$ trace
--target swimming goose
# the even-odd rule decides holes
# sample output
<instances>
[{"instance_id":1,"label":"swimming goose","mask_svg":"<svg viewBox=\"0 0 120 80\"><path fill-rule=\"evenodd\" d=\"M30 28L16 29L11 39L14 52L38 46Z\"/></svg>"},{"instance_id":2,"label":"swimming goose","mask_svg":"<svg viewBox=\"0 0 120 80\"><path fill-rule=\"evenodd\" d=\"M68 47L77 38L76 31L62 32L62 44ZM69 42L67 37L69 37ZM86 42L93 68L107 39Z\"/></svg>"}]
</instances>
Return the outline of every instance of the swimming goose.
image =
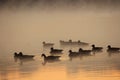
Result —
<instances>
[{"instance_id":1,"label":"swimming goose","mask_svg":"<svg viewBox=\"0 0 120 80\"><path fill-rule=\"evenodd\" d=\"M73 52L72 50L69 50L69 55L67 56L72 57L77 57L81 55L77 52Z\"/></svg>"},{"instance_id":2,"label":"swimming goose","mask_svg":"<svg viewBox=\"0 0 120 80\"><path fill-rule=\"evenodd\" d=\"M68 41L66 41L60 40L60 44L63 45L89 45L89 43L83 42L79 41L81 40L76 41L72 41L71 39Z\"/></svg>"},{"instance_id":3,"label":"swimming goose","mask_svg":"<svg viewBox=\"0 0 120 80\"><path fill-rule=\"evenodd\" d=\"M42 54L41 57L44 57L44 60L60 60L58 59L62 56L47 56L44 54Z\"/></svg>"},{"instance_id":4,"label":"swimming goose","mask_svg":"<svg viewBox=\"0 0 120 80\"><path fill-rule=\"evenodd\" d=\"M107 51L119 51L120 49L120 48L115 47L111 47L111 45L108 45L108 47Z\"/></svg>"},{"instance_id":5,"label":"swimming goose","mask_svg":"<svg viewBox=\"0 0 120 80\"><path fill-rule=\"evenodd\" d=\"M102 51L103 47L95 47L94 43L92 46L92 51Z\"/></svg>"},{"instance_id":6,"label":"swimming goose","mask_svg":"<svg viewBox=\"0 0 120 80\"><path fill-rule=\"evenodd\" d=\"M81 47L79 50L79 53L84 54L90 54L91 52L91 50L83 50Z\"/></svg>"},{"instance_id":7,"label":"swimming goose","mask_svg":"<svg viewBox=\"0 0 120 80\"><path fill-rule=\"evenodd\" d=\"M62 53L63 50L61 49L54 49L52 46L50 53Z\"/></svg>"},{"instance_id":8,"label":"swimming goose","mask_svg":"<svg viewBox=\"0 0 120 80\"><path fill-rule=\"evenodd\" d=\"M53 43L46 43L44 40L43 45L44 46L53 46L55 44Z\"/></svg>"},{"instance_id":9,"label":"swimming goose","mask_svg":"<svg viewBox=\"0 0 120 80\"><path fill-rule=\"evenodd\" d=\"M23 53L21 51L18 55L15 51L14 56L14 57L19 58L33 58L35 56L33 55L23 55Z\"/></svg>"}]
</instances>

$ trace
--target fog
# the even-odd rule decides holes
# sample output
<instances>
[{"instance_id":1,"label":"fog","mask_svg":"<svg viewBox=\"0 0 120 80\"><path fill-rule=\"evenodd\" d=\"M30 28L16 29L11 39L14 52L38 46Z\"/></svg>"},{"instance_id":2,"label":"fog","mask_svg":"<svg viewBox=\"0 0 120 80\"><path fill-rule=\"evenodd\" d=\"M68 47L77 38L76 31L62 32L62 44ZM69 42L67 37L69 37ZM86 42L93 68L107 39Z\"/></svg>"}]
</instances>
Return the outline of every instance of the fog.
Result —
<instances>
[{"instance_id":1,"label":"fog","mask_svg":"<svg viewBox=\"0 0 120 80\"><path fill-rule=\"evenodd\" d=\"M60 0L62 1L55 0L51 0L52 2L48 0L29 0L31 1L25 0L19 0L11 0L13 1L7 0L1 0L0 3L1 3L0 14L0 48L2 51L16 51L14 50L30 52L30 50L37 51L35 50L39 51L41 47L43 41L50 42L55 42L57 46L58 44L59 46L59 40L68 40L70 39L75 40L79 40L91 43L104 44L113 44L117 46L119 45L120 37L119 38L120 31L119 33L120 27L120 22L119 0L74 0L76 1L70 0Z\"/></svg>"}]
</instances>

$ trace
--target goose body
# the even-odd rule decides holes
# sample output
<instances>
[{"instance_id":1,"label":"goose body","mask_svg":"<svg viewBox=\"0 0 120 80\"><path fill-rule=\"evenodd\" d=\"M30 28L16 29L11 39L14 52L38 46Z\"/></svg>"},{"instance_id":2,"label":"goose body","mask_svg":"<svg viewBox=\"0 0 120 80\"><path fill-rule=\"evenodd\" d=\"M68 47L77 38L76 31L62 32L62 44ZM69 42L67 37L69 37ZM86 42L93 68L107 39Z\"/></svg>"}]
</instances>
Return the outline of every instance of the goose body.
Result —
<instances>
[{"instance_id":1,"label":"goose body","mask_svg":"<svg viewBox=\"0 0 120 80\"><path fill-rule=\"evenodd\" d=\"M91 50L83 50L81 47L79 50L80 55L81 54L90 54L91 52Z\"/></svg>"},{"instance_id":2,"label":"goose body","mask_svg":"<svg viewBox=\"0 0 120 80\"><path fill-rule=\"evenodd\" d=\"M72 50L69 50L69 55L67 56L72 57L77 57L81 55L77 52L72 52Z\"/></svg>"},{"instance_id":3,"label":"goose body","mask_svg":"<svg viewBox=\"0 0 120 80\"><path fill-rule=\"evenodd\" d=\"M35 56L33 55L23 55L23 53L21 51L18 55L15 51L14 56L14 57L19 58L33 58Z\"/></svg>"},{"instance_id":4,"label":"goose body","mask_svg":"<svg viewBox=\"0 0 120 80\"><path fill-rule=\"evenodd\" d=\"M103 47L96 47L93 43L92 47L92 51L102 51Z\"/></svg>"},{"instance_id":5,"label":"goose body","mask_svg":"<svg viewBox=\"0 0 120 80\"><path fill-rule=\"evenodd\" d=\"M108 47L107 51L119 51L120 49L120 48L115 47L111 47L109 44Z\"/></svg>"},{"instance_id":6,"label":"goose body","mask_svg":"<svg viewBox=\"0 0 120 80\"><path fill-rule=\"evenodd\" d=\"M61 49L54 49L52 46L50 53L62 53L63 50Z\"/></svg>"},{"instance_id":7,"label":"goose body","mask_svg":"<svg viewBox=\"0 0 120 80\"><path fill-rule=\"evenodd\" d=\"M44 54L42 54L41 57L44 57L45 62L47 60L60 60L58 59L62 56L47 56Z\"/></svg>"},{"instance_id":8,"label":"goose body","mask_svg":"<svg viewBox=\"0 0 120 80\"><path fill-rule=\"evenodd\" d=\"M75 41L71 41L73 40L66 41L60 40L60 44L63 45L89 45L89 43L83 42L79 41L81 40Z\"/></svg>"},{"instance_id":9,"label":"goose body","mask_svg":"<svg viewBox=\"0 0 120 80\"><path fill-rule=\"evenodd\" d=\"M43 42L43 45L44 47L47 46L45 47L49 46L53 46L55 44L53 43L49 43Z\"/></svg>"}]
</instances>

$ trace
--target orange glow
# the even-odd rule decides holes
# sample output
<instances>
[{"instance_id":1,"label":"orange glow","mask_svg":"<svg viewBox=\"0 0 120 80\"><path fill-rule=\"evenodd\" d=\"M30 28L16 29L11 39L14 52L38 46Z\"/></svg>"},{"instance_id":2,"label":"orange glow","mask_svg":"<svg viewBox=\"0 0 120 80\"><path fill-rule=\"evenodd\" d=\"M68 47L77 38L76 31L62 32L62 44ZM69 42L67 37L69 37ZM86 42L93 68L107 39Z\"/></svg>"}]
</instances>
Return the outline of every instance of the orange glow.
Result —
<instances>
[{"instance_id":1,"label":"orange glow","mask_svg":"<svg viewBox=\"0 0 120 80\"><path fill-rule=\"evenodd\" d=\"M60 68L62 67L44 67L42 70L40 67L40 69L33 73L29 74L26 76L23 74L19 74L21 73L16 71L14 72L8 72L10 73L6 76L8 80L18 80L16 79L25 80L49 80L47 79L54 80L81 80L79 79L84 80L102 80L100 79L105 80L119 80L120 78L120 72L116 70L106 70L102 72L104 73L95 73L91 71L91 72L83 70L79 70L79 72L74 74L75 73L66 73L66 68L64 67Z\"/></svg>"}]
</instances>

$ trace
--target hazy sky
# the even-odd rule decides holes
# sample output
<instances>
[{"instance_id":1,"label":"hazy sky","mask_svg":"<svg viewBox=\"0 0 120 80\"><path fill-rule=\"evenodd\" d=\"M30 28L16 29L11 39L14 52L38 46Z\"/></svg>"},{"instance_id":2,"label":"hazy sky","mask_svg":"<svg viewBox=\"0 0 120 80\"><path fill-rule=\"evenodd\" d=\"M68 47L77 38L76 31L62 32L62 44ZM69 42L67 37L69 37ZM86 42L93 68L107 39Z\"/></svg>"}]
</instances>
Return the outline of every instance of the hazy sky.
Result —
<instances>
[{"instance_id":1,"label":"hazy sky","mask_svg":"<svg viewBox=\"0 0 120 80\"><path fill-rule=\"evenodd\" d=\"M7 3L7 5L12 2L1 2L4 3L4 7L2 6L0 10L0 31L1 41L0 39L1 48L12 47L10 46L17 47L40 46L41 42L44 41L52 42L56 41L56 42L60 40L60 39L65 40L71 39L76 40L80 39L80 40L88 42L93 42L105 43L109 42L108 43L118 44L120 40L119 34L120 34L119 29L120 31L120 14L118 5L111 7L112 5L107 6L107 8L102 7L102 4L100 4L101 7L94 5L85 6L80 8L81 7L74 7L75 5L72 7L66 6L65 9L58 6L51 9L49 6L45 9L41 9L42 7L38 6L40 7L34 5L34 8L30 7L32 8L25 7L25 5L21 4L21 6L23 5L24 7L5 7ZM119 0L110 0L111 2L108 4L110 4L113 2L111 1L117 1L119 2ZM99 2L96 3L104 2L103 1L103 0ZM115 4L120 4L116 2L115 2L114 3ZM94 2L96 0L91 0ZM92 2L88 2L91 3L93 3ZM88 0L84 0L86 1Z\"/></svg>"}]
</instances>

